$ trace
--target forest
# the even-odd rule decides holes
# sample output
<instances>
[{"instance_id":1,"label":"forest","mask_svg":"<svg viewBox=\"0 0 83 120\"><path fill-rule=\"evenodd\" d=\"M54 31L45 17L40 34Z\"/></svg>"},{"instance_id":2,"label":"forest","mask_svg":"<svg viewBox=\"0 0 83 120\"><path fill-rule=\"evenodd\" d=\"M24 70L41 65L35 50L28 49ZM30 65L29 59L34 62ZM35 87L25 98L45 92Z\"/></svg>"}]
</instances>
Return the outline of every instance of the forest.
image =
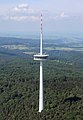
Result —
<instances>
[{"instance_id":1,"label":"forest","mask_svg":"<svg viewBox=\"0 0 83 120\"><path fill-rule=\"evenodd\" d=\"M62 42L54 45L55 44L51 41L46 41L45 45L44 43L45 48L48 47L48 48L53 47L53 48L54 49L44 49L44 52L46 52L50 55L47 61L44 61L44 109L42 113L38 113L38 109L39 87L39 62L33 60L33 53L37 53L39 49L39 44L38 40L28 39L30 40L24 39L1 37L0 38L0 87L0 120L83 120L83 62L82 64L83 58L83 53L82 51L62 50L55 50L54 48L56 47L69 47L72 45L66 42L63 45ZM81 49L80 42L78 47L78 42L71 47L78 49L79 46Z\"/></svg>"}]
</instances>

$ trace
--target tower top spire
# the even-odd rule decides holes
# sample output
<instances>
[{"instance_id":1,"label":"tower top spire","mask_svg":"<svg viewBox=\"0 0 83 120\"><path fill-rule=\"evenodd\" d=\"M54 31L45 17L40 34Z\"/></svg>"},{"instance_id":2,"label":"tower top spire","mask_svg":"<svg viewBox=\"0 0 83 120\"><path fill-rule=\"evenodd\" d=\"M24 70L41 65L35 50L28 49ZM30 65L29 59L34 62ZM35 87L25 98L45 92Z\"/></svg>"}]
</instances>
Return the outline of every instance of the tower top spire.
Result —
<instances>
[{"instance_id":1,"label":"tower top spire","mask_svg":"<svg viewBox=\"0 0 83 120\"><path fill-rule=\"evenodd\" d=\"M41 35L42 33L42 23L43 25L42 13L41 14Z\"/></svg>"}]
</instances>

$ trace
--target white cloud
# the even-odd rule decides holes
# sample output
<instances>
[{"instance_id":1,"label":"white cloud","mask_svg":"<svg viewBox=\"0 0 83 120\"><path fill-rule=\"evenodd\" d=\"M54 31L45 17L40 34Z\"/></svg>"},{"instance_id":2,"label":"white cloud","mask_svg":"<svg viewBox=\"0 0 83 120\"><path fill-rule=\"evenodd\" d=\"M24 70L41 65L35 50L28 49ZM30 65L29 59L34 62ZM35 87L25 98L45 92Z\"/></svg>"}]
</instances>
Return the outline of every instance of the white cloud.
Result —
<instances>
[{"instance_id":1,"label":"white cloud","mask_svg":"<svg viewBox=\"0 0 83 120\"><path fill-rule=\"evenodd\" d=\"M17 12L27 11L29 9L29 5L27 4L21 4L17 6L12 9Z\"/></svg>"},{"instance_id":2,"label":"white cloud","mask_svg":"<svg viewBox=\"0 0 83 120\"><path fill-rule=\"evenodd\" d=\"M26 21L24 20L29 21L38 21L39 18L36 16L4 16L4 19L8 20L19 21Z\"/></svg>"},{"instance_id":3,"label":"white cloud","mask_svg":"<svg viewBox=\"0 0 83 120\"><path fill-rule=\"evenodd\" d=\"M21 4L13 8L13 12L21 13L21 12L34 13L34 10L31 8L30 7L28 4Z\"/></svg>"},{"instance_id":4,"label":"white cloud","mask_svg":"<svg viewBox=\"0 0 83 120\"><path fill-rule=\"evenodd\" d=\"M63 12L61 13L60 13L59 17L64 18L68 17L68 15Z\"/></svg>"},{"instance_id":5,"label":"white cloud","mask_svg":"<svg viewBox=\"0 0 83 120\"><path fill-rule=\"evenodd\" d=\"M38 21L39 20L38 16L39 18L37 11L36 11L31 8L30 7L28 4L19 4L21 5L17 5L17 6L8 10L10 11L4 14L5 15L0 15L0 18L6 20L19 21Z\"/></svg>"},{"instance_id":6,"label":"white cloud","mask_svg":"<svg viewBox=\"0 0 83 120\"><path fill-rule=\"evenodd\" d=\"M64 19L69 17L71 17L63 12L60 13L60 14L49 16L49 19L54 19L55 20L60 19Z\"/></svg>"},{"instance_id":7,"label":"white cloud","mask_svg":"<svg viewBox=\"0 0 83 120\"><path fill-rule=\"evenodd\" d=\"M26 21L24 20L31 21L29 20L33 21L37 21L40 20L40 16L41 10L37 8L33 8L27 4L19 4L16 6L10 7L9 6L8 11L4 12L6 13L2 15L3 14L1 14L0 18L5 20L20 21ZM46 20L49 14L49 11L45 10L42 10L43 15L43 17L44 15Z\"/></svg>"},{"instance_id":8,"label":"white cloud","mask_svg":"<svg viewBox=\"0 0 83 120\"><path fill-rule=\"evenodd\" d=\"M65 17L65 13L63 11L60 15L60 17L64 18Z\"/></svg>"}]
</instances>

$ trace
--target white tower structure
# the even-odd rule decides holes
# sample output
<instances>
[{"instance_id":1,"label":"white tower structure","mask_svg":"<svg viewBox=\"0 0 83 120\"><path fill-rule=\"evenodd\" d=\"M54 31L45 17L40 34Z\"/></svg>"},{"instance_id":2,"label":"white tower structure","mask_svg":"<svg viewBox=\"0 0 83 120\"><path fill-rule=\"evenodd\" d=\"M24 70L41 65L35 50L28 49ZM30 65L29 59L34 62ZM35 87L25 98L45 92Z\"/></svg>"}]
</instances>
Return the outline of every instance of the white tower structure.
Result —
<instances>
[{"instance_id":1,"label":"white tower structure","mask_svg":"<svg viewBox=\"0 0 83 120\"><path fill-rule=\"evenodd\" d=\"M40 61L40 83L39 96L39 112L40 112L44 109L43 100L43 61L46 60L49 55L43 54L43 48L42 44L43 46L42 42L43 44L42 34L43 36L42 31L42 13L41 16L41 23L40 36L40 53L35 55L34 56L34 60Z\"/></svg>"}]
</instances>

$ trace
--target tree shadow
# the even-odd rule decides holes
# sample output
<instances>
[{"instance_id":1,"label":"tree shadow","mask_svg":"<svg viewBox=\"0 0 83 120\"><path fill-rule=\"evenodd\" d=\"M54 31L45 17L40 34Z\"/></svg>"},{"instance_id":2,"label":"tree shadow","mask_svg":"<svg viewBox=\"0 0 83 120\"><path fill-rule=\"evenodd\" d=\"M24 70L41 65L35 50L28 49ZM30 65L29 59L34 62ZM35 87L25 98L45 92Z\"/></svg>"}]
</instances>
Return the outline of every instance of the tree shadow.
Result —
<instances>
[{"instance_id":1,"label":"tree shadow","mask_svg":"<svg viewBox=\"0 0 83 120\"><path fill-rule=\"evenodd\" d=\"M71 102L69 103L80 101L81 99L81 97L74 96L72 97L67 98L63 101L66 102Z\"/></svg>"}]
</instances>

